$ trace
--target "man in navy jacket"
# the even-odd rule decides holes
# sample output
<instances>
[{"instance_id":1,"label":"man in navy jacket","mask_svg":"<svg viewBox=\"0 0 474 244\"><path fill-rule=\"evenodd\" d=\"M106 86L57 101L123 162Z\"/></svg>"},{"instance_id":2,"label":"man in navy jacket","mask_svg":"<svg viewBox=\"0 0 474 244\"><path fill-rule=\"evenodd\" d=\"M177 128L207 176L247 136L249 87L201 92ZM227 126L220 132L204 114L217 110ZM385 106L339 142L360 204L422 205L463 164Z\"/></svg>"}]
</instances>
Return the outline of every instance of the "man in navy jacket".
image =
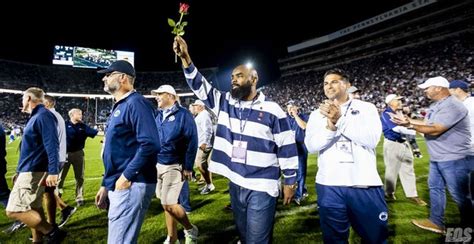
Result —
<instances>
[{"instance_id":1,"label":"man in navy jacket","mask_svg":"<svg viewBox=\"0 0 474 244\"><path fill-rule=\"evenodd\" d=\"M103 159L105 170L102 186L97 193L95 201L99 208L107 208L107 197L110 205L108 215L109 220L108 243L136 243L140 229L144 219L145 213L149 206L156 186L156 158L159 148L159 141L158 132L154 120L155 111L152 104L134 90L135 71L132 65L126 61L120 60L113 63L106 69L99 71L99 73L105 73L104 82L104 90L112 95L115 99L113 110L108 120L104 144Z\"/></svg>"},{"instance_id":2,"label":"man in navy jacket","mask_svg":"<svg viewBox=\"0 0 474 244\"><path fill-rule=\"evenodd\" d=\"M185 198L189 196L189 188L185 179L191 179L193 166L197 150L198 144L197 128L192 114L186 109L179 105L177 93L173 87L169 85L162 85L158 89L151 91L156 97L159 109L156 119L156 123L161 141L161 148L158 154L158 160L156 165L158 176L158 182L156 190L157 197L160 198L165 213L168 236L166 241L174 244L177 240L177 221L185 227L185 233L186 243L191 243L196 242L198 233L198 228L190 223L185 211L178 202L178 198L182 199L179 194L184 195Z\"/></svg>"},{"instance_id":3,"label":"man in navy jacket","mask_svg":"<svg viewBox=\"0 0 474 244\"><path fill-rule=\"evenodd\" d=\"M33 242L41 241L43 235L47 235L49 243L58 243L62 241L66 235L66 232L62 231L56 226L54 227L45 221L42 205L42 198L45 188L44 183L49 187L53 187L57 185L59 166L59 143L56 117L43 105L44 95L44 91L39 88L33 87L27 89L24 93L22 103L22 111L31 115L25 127L20 150L20 156L17 168L17 173L6 210L6 213L8 217L22 222L32 229Z\"/></svg>"}]
</instances>

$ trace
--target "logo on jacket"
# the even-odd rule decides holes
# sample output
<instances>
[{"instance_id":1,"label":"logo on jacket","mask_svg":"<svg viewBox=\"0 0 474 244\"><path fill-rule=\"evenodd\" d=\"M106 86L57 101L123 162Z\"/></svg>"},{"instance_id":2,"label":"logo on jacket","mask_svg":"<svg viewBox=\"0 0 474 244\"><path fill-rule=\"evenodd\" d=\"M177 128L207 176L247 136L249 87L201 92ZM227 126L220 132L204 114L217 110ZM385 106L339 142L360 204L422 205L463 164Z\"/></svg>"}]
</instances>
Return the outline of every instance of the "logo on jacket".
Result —
<instances>
[{"instance_id":1,"label":"logo on jacket","mask_svg":"<svg viewBox=\"0 0 474 244\"><path fill-rule=\"evenodd\" d=\"M351 113L352 115L356 115L360 113L359 110L352 110Z\"/></svg>"},{"instance_id":2,"label":"logo on jacket","mask_svg":"<svg viewBox=\"0 0 474 244\"><path fill-rule=\"evenodd\" d=\"M387 221L388 217L388 213L386 212L381 212L379 215L379 219L383 221Z\"/></svg>"},{"instance_id":3,"label":"logo on jacket","mask_svg":"<svg viewBox=\"0 0 474 244\"><path fill-rule=\"evenodd\" d=\"M116 110L114 113L114 117L118 117L120 114L121 113L120 110Z\"/></svg>"},{"instance_id":4,"label":"logo on jacket","mask_svg":"<svg viewBox=\"0 0 474 244\"><path fill-rule=\"evenodd\" d=\"M175 116L173 115L169 117L169 121L174 121L175 120Z\"/></svg>"}]
</instances>

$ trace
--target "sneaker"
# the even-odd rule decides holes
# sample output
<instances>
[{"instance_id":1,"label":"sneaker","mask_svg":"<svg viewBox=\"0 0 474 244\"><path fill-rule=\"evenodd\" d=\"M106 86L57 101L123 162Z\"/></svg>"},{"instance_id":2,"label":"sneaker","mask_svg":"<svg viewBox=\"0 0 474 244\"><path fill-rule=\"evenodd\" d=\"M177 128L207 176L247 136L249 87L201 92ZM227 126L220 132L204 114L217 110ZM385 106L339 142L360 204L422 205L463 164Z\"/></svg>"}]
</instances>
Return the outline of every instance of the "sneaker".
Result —
<instances>
[{"instance_id":1,"label":"sneaker","mask_svg":"<svg viewBox=\"0 0 474 244\"><path fill-rule=\"evenodd\" d=\"M215 187L212 183L208 185L204 185L206 186L201 190L200 194L202 195L206 195L210 193L211 191L215 190Z\"/></svg>"},{"instance_id":2,"label":"sneaker","mask_svg":"<svg viewBox=\"0 0 474 244\"><path fill-rule=\"evenodd\" d=\"M77 202L77 206L80 207L85 205L84 201L82 200L78 200Z\"/></svg>"},{"instance_id":3,"label":"sneaker","mask_svg":"<svg viewBox=\"0 0 474 244\"><path fill-rule=\"evenodd\" d=\"M170 241L170 236L167 236L167 239L162 243L165 244L172 244L171 240ZM173 244L180 244L179 240L176 240Z\"/></svg>"},{"instance_id":4,"label":"sneaker","mask_svg":"<svg viewBox=\"0 0 474 244\"><path fill-rule=\"evenodd\" d=\"M408 197L407 199L411 201L420 206L427 206L428 204L424 201L418 197Z\"/></svg>"},{"instance_id":5,"label":"sneaker","mask_svg":"<svg viewBox=\"0 0 474 244\"><path fill-rule=\"evenodd\" d=\"M420 220L412 220L412 223L416 226L425 230L426 230L441 234L445 234L445 229L433 223L431 220L427 219L422 219Z\"/></svg>"},{"instance_id":6,"label":"sneaker","mask_svg":"<svg viewBox=\"0 0 474 244\"><path fill-rule=\"evenodd\" d=\"M61 220L58 226L60 228L61 228L65 225L72 215L73 214L77 211L77 208L68 206L69 207L67 207L61 211Z\"/></svg>"},{"instance_id":7,"label":"sneaker","mask_svg":"<svg viewBox=\"0 0 474 244\"><path fill-rule=\"evenodd\" d=\"M10 234L15 232L22 228L26 227L26 224L23 223L19 221L15 221L10 227L2 231L6 234Z\"/></svg>"},{"instance_id":8,"label":"sneaker","mask_svg":"<svg viewBox=\"0 0 474 244\"><path fill-rule=\"evenodd\" d=\"M185 244L192 244L197 243L198 235L198 229L195 225L191 225L194 227L192 229L188 230L184 230L185 238Z\"/></svg>"},{"instance_id":9,"label":"sneaker","mask_svg":"<svg viewBox=\"0 0 474 244\"><path fill-rule=\"evenodd\" d=\"M388 201L395 201L396 199L395 194L393 193L391 194L385 194L385 200Z\"/></svg>"},{"instance_id":10,"label":"sneaker","mask_svg":"<svg viewBox=\"0 0 474 244\"><path fill-rule=\"evenodd\" d=\"M50 233L46 235L47 237L47 243L50 244L58 244L62 242L65 238L67 234L68 233L62 230L57 227L55 227Z\"/></svg>"},{"instance_id":11,"label":"sneaker","mask_svg":"<svg viewBox=\"0 0 474 244\"><path fill-rule=\"evenodd\" d=\"M301 205L301 199L299 198L294 198L293 200L297 205Z\"/></svg>"}]
</instances>

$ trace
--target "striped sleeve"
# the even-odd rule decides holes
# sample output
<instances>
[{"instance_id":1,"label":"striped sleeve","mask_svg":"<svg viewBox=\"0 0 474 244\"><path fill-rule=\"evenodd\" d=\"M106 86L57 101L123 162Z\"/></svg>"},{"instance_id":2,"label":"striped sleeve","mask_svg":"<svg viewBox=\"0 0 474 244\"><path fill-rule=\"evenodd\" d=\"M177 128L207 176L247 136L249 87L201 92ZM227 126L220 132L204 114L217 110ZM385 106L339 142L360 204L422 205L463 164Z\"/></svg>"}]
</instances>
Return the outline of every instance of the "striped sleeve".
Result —
<instances>
[{"instance_id":1,"label":"striped sleeve","mask_svg":"<svg viewBox=\"0 0 474 244\"><path fill-rule=\"evenodd\" d=\"M294 135L292 132L286 115L283 111L279 106L275 104L277 108L276 109L276 116L273 127L272 132L274 136L277 147L277 156L279 164L283 174L284 180L284 185L291 185L296 183L296 179L298 166L298 154Z\"/></svg>"},{"instance_id":2,"label":"striped sleeve","mask_svg":"<svg viewBox=\"0 0 474 244\"><path fill-rule=\"evenodd\" d=\"M183 68L186 80L189 86L198 98L204 102L206 106L210 108L215 114L219 114L219 101L224 94L224 93L214 88L198 70L192 63L189 67Z\"/></svg>"}]
</instances>

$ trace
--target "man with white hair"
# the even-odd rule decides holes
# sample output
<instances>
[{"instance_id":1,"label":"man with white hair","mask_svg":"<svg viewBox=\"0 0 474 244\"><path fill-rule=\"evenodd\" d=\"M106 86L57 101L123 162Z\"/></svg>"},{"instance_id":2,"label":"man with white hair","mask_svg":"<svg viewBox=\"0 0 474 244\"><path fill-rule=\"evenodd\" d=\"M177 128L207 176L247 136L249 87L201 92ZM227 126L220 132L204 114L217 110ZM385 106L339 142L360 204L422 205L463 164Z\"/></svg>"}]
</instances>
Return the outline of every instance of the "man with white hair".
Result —
<instances>
[{"instance_id":1,"label":"man with white hair","mask_svg":"<svg viewBox=\"0 0 474 244\"><path fill-rule=\"evenodd\" d=\"M472 224L473 220L473 207L471 201L468 196L468 164L474 163L469 156L471 153L471 134L469 126L469 122L468 111L463 104L454 97L450 95L449 89L449 82L443 77L440 76L428 79L422 84L418 85L419 88L423 89L427 97L435 102L430 105L430 107L426 122L413 119L399 112L396 114L391 113L391 118L394 123L410 128L424 134L430 156L430 166L428 182L430 193L430 219L413 220L412 223L421 228L427 230L437 233L444 233L444 214L446 203L446 198L445 189L447 188L453 199L456 203L460 212L461 223L466 226Z\"/></svg>"},{"instance_id":2,"label":"man with white hair","mask_svg":"<svg viewBox=\"0 0 474 244\"><path fill-rule=\"evenodd\" d=\"M198 148L196 156L195 162L206 184L203 187L200 194L204 195L208 194L215 189L215 187L212 182L212 175L208 169L209 157L212 150L212 145L214 140L214 136L212 120L210 113L206 109L205 104L201 100L197 100L192 104L194 108L196 115L195 120L197 128L198 138Z\"/></svg>"},{"instance_id":3,"label":"man with white hair","mask_svg":"<svg viewBox=\"0 0 474 244\"><path fill-rule=\"evenodd\" d=\"M396 200L395 193L397 180L399 176L406 196L408 199L421 206L425 206L428 204L418 197L416 186L416 178L414 170L413 157L412 151L406 137L406 135L416 136L416 131L394 124L390 119L390 113L403 110L401 101L402 97L395 94L390 94L386 96L385 101L387 107L381 116L382 128L384 135L384 151L383 151L385 167L385 195L388 200Z\"/></svg>"},{"instance_id":4,"label":"man with white hair","mask_svg":"<svg viewBox=\"0 0 474 244\"><path fill-rule=\"evenodd\" d=\"M41 183L45 181L46 186L51 187L57 185L58 174L59 170L59 142L56 117L44 105L44 92L41 88L31 87L26 90L23 95L22 105L23 105L22 111L31 115L25 127L24 134L20 150L20 155L17 170L17 174L14 178L14 185L10 195L6 211L8 217L22 222L28 226L32 231L33 242L41 241L43 234L47 237L49 243L60 243L65 237L67 233L45 221L42 206L42 196L46 187Z\"/></svg>"},{"instance_id":5,"label":"man with white hair","mask_svg":"<svg viewBox=\"0 0 474 244\"><path fill-rule=\"evenodd\" d=\"M71 166L73 167L76 184L76 202L78 206L82 206L84 203L83 190L84 192L84 171L85 167L84 152L85 142L88 137L93 138L97 135L98 131L85 124L82 119L83 115L81 110L77 108L73 108L68 113L70 119L66 121L67 151L68 159L60 173L60 180L58 184L58 190L62 195L64 182Z\"/></svg>"}]
</instances>

